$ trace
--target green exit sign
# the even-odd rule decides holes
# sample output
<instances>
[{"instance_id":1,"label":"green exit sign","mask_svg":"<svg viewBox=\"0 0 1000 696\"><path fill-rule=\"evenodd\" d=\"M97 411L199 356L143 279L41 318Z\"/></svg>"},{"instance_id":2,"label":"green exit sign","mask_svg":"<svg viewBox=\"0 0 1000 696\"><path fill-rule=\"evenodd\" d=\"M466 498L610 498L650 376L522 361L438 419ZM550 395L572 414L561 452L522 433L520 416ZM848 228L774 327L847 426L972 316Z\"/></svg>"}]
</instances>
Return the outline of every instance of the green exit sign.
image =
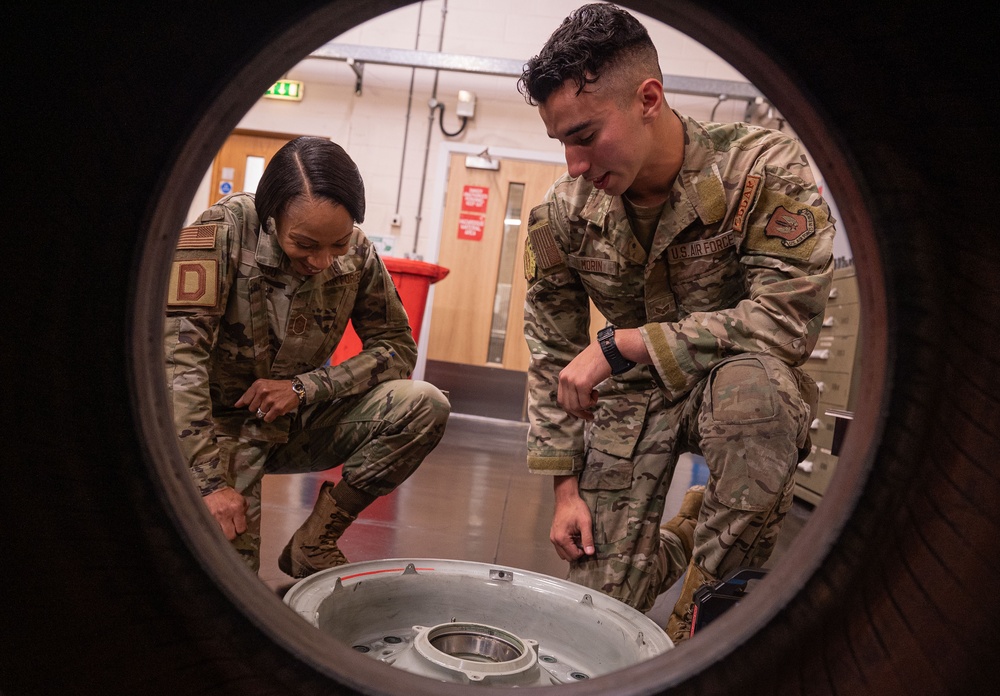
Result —
<instances>
[{"instance_id":1,"label":"green exit sign","mask_svg":"<svg viewBox=\"0 0 1000 696\"><path fill-rule=\"evenodd\" d=\"M274 83L265 93L264 97L279 99L301 101L303 93L303 83L299 81L287 80L281 80Z\"/></svg>"}]
</instances>

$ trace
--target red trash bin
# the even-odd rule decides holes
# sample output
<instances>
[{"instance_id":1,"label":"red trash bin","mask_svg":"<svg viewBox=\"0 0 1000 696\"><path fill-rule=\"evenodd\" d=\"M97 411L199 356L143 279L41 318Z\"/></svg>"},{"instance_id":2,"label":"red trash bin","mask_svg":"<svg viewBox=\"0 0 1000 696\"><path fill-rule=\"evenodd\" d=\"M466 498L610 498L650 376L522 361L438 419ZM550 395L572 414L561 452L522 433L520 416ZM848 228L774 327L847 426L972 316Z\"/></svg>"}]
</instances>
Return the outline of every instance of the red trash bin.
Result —
<instances>
[{"instance_id":1,"label":"red trash bin","mask_svg":"<svg viewBox=\"0 0 1000 696\"><path fill-rule=\"evenodd\" d=\"M383 257L383 261L393 280L408 316L414 340L418 344L429 289L430 285L439 281L448 275L449 269L433 264L417 260L389 257ZM363 347L360 340L349 321L345 333L330 359L330 364L338 364L360 352Z\"/></svg>"}]
</instances>

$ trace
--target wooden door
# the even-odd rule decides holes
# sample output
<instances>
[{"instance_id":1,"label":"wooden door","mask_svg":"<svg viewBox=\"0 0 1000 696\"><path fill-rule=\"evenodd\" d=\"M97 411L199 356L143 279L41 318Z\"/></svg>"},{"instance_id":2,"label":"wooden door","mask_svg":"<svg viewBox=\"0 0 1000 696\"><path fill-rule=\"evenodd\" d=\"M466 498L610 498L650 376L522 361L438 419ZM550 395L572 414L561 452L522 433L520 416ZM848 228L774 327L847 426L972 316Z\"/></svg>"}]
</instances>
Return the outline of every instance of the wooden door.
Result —
<instances>
[{"instance_id":1,"label":"wooden door","mask_svg":"<svg viewBox=\"0 0 1000 696\"><path fill-rule=\"evenodd\" d=\"M466 154L454 153L451 157L448 186L438 264L450 269L448 279L436 286L428 342L428 359L479 367L501 367L509 370L526 371L529 357L523 334L523 309L526 287L523 271L523 253L529 210L543 200L545 193L566 167L559 165L508 159L501 160L499 170L466 168Z\"/></svg>"},{"instance_id":2,"label":"wooden door","mask_svg":"<svg viewBox=\"0 0 1000 696\"><path fill-rule=\"evenodd\" d=\"M213 163L211 183L208 205L211 205L224 196L233 192L255 192L260 174L273 155L285 144L298 136L285 134L235 130L220 149Z\"/></svg>"}]
</instances>

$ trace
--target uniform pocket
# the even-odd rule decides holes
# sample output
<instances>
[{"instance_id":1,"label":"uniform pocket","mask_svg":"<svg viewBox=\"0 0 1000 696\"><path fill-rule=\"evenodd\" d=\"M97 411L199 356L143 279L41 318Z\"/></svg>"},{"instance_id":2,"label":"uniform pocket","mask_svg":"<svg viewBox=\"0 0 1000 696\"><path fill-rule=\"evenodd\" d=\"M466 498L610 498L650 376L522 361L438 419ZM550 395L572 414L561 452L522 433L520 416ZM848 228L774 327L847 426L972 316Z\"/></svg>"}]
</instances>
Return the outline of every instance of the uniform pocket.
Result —
<instances>
[{"instance_id":1,"label":"uniform pocket","mask_svg":"<svg viewBox=\"0 0 1000 696\"><path fill-rule=\"evenodd\" d=\"M725 361L713 370L710 383L709 401L699 417L700 446L712 475L717 499L727 507L752 512L761 512L772 508L782 493L798 459L797 439L800 427L793 417L800 409L789 405L793 399L800 403L797 385L773 370L773 365L756 355L744 355Z\"/></svg>"},{"instance_id":2,"label":"uniform pocket","mask_svg":"<svg viewBox=\"0 0 1000 696\"><path fill-rule=\"evenodd\" d=\"M592 512L594 540L600 554L607 550L601 548L624 539L628 535L629 526L631 493L634 463L631 459L616 457L595 449L590 449L587 454L585 466L580 478L579 493Z\"/></svg>"},{"instance_id":3,"label":"uniform pocket","mask_svg":"<svg viewBox=\"0 0 1000 696\"><path fill-rule=\"evenodd\" d=\"M606 395L602 394L589 430L589 447L613 456L623 458L630 458L641 435L645 423L649 402L649 395L643 391L632 393L615 393Z\"/></svg>"},{"instance_id":4,"label":"uniform pocket","mask_svg":"<svg viewBox=\"0 0 1000 696\"><path fill-rule=\"evenodd\" d=\"M671 262L669 266L670 276L670 283L675 295L678 307L685 314L727 308L734 305L746 293L746 277L735 246L729 246L716 253L684 259L682 263ZM713 240L706 240L697 244L707 244ZM680 247L690 246L696 243L689 243Z\"/></svg>"},{"instance_id":5,"label":"uniform pocket","mask_svg":"<svg viewBox=\"0 0 1000 696\"><path fill-rule=\"evenodd\" d=\"M629 535L634 462L632 457L644 425L650 396L640 392L602 397L589 430L587 455L579 486L581 495L592 511L595 543L599 547L616 543Z\"/></svg>"}]
</instances>

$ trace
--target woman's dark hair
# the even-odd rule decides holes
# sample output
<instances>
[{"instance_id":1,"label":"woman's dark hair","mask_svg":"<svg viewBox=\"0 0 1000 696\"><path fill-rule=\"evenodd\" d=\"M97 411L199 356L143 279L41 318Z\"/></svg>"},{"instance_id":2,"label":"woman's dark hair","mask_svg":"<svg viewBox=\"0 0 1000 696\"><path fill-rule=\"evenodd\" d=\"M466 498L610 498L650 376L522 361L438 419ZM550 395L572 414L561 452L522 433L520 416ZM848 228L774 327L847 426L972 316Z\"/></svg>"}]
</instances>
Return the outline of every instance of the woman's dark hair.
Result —
<instances>
[{"instance_id":1,"label":"woman's dark hair","mask_svg":"<svg viewBox=\"0 0 1000 696\"><path fill-rule=\"evenodd\" d=\"M342 147L325 138L304 136L288 142L273 156L262 174L255 196L255 204L260 222L265 226L269 217L278 218L290 201L300 196L326 199L344 206L355 223L363 223L365 211L365 197L364 184L357 166Z\"/></svg>"},{"instance_id":2,"label":"woman's dark hair","mask_svg":"<svg viewBox=\"0 0 1000 696\"><path fill-rule=\"evenodd\" d=\"M543 103L568 80L573 80L577 87L577 95L589 84L595 83L609 69L622 68L642 76L661 79L656 51L645 27L629 13L612 4L596 3L582 6L570 14L553 33L539 53L525 64L518 88L529 104L535 106Z\"/></svg>"}]
</instances>

